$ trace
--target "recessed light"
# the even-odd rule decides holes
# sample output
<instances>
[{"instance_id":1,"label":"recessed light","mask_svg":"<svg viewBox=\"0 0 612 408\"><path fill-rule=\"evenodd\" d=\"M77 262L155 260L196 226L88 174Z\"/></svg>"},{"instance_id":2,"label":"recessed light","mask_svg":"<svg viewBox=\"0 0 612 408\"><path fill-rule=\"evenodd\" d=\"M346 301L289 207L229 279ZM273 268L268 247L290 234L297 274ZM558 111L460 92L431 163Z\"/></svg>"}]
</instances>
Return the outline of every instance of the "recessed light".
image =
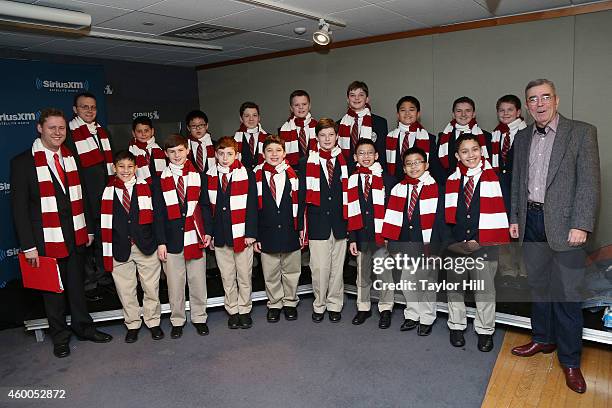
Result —
<instances>
[{"instance_id":1,"label":"recessed light","mask_svg":"<svg viewBox=\"0 0 612 408\"><path fill-rule=\"evenodd\" d=\"M152 26L155 24L152 22L143 22L142 24L146 26Z\"/></svg>"},{"instance_id":2,"label":"recessed light","mask_svg":"<svg viewBox=\"0 0 612 408\"><path fill-rule=\"evenodd\" d=\"M295 34L302 35L307 31L305 27L295 27L293 31L294 31Z\"/></svg>"}]
</instances>

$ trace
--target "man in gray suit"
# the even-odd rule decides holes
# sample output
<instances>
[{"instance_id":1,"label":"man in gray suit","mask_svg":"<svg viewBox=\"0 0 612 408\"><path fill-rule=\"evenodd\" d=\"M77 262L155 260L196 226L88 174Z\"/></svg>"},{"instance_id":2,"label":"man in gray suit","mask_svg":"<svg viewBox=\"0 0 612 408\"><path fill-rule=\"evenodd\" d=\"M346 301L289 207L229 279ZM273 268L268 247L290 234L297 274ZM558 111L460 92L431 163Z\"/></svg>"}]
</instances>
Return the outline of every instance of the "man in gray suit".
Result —
<instances>
[{"instance_id":1,"label":"man in gray suit","mask_svg":"<svg viewBox=\"0 0 612 408\"><path fill-rule=\"evenodd\" d=\"M558 348L558 357L564 372L567 386L575 392L582 393L586 391L586 384L580 370L581 343L583 322L580 291L584 277L585 261L584 246L590 233L594 230L600 196L600 170L596 127L586 123L567 119L557 112L559 100L552 82L543 78L529 82L525 91L528 109L535 123L520 131L515 138L510 220L510 235L522 242L532 299L531 325L533 333L531 342L513 349L512 354L527 358L539 352L549 353Z\"/></svg>"}]
</instances>

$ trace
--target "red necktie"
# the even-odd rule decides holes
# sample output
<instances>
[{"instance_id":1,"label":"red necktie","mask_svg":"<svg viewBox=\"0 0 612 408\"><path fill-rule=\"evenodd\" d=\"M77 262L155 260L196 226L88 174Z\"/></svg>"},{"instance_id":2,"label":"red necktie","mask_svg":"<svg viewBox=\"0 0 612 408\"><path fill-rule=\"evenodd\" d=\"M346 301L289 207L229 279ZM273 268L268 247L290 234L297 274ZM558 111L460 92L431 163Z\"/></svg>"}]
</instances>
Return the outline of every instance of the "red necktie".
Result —
<instances>
[{"instance_id":1,"label":"red necktie","mask_svg":"<svg viewBox=\"0 0 612 408\"><path fill-rule=\"evenodd\" d=\"M416 185L412 185L412 190L409 204L408 213L408 220L410 221L412 217L414 210L415 209L418 197L418 184L414 184Z\"/></svg>"},{"instance_id":2,"label":"red necktie","mask_svg":"<svg viewBox=\"0 0 612 408\"><path fill-rule=\"evenodd\" d=\"M203 172L204 170L203 154L204 146L198 142L196 156L196 163L200 172Z\"/></svg>"},{"instance_id":3,"label":"red necktie","mask_svg":"<svg viewBox=\"0 0 612 408\"><path fill-rule=\"evenodd\" d=\"M179 176L178 178L177 189L178 196L182 205L183 204L185 203L185 188L184 183L183 176Z\"/></svg>"},{"instance_id":4,"label":"red necktie","mask_svg":"<svg viewBox=\"0 0 612 408\"><path fill-rule=\"evenodd\" d=\"M59 160L59 156L56 152L53 156L54 158L54 162L57 173L61 183L66 189L66 178L65 173L61 164Z\"/></svg>"},{"instance_id":5,"label":"red necktie","mask_svg":"<svg viewBox=\"0 0 612 408\"><path fill-rule=\"evenodd\" d=\"M255 157L255 136L254 134L250 134L251 136L249 140L249 144L251 153L252 153L253 157Z\"/></svg>"},{"instance_id":6,"label":"red necktie","mask_svg":"<svg viewBox=\"0 0 612 408\"><path fill-rule=\"evenodd\" d=\"M304 127L301 127L299 133L298 138L301 151L306 155L307 153L307 148L306 137Z\"/></svg>"},{"instance_id":7,"label":"red necktie","mask_svg":"<svg viewBox=\"0 0 612 408\"><path fill-rule=\"evenodd\" d=\"M228 174L224 173L222 175L222 189L224 193L227 191L228 181L227 175Z\"/></svg>"},{"instance_id":8,"label":"red necktie","mask_svg":"<svg viewBox=\"0 0 612 408\"><path fill-rule=\"evenodd\" d=\"M151 164L150 163L150 154L147 148L144 149L145 155L145 157L147 165Z\"/></svg>"},{"instance_id":9,"label":"red necktie","mask_svg":"<svg viewBox=\"0 0 612 408\"><path fill-rule=\"evenodd\" d=\"M464 191L464 193L466 208L469 209L471 203L474 190L474 176L467 176L469 177L468 181L465 186Z\"/></svg>"},{"instance_id":10,"label":"red necktie","mask_svg":"<svg viewBox=\"0 0 612 408\"><path fill-rule=\"evenodd\" d=\"M269 186L271 194L274 200L276 201L276 186L275 182L274 177L276 174L277 173L270 173L270 179Z\"/></svg>"},{"instance_id":11,"label":"red necktie","mask_svg":"<svg viewBox=\"0 0 612 408\"><path fill-rule=\"evenodd\" d=\"M328 185L331 186L334 172L334 165L332 162L332 158L328 158L330 159L327 159L327 163L328 181Z\"/></svg>"},{"instance_id":12,"label":"red necktie","mask_svg":"<svg viewBox=\"0 0 612 408\"><path fill-rule=\"evenodd\" d=\"M131 202L129 194L127 189L125 185L123 185L122 188L123 192L122 197L122 204L128 214L129 214L130 210Z\"/></svg>"},{"instance_id":13,"label":"red necktie","mask_svg":"<svg viewBox=\"0 0 612 408\"><path fill-rule=\"evenodd\" d=\"M502 160L504 163L506 162L508 153L510 149L510 134L506 133L504 137L501 154L502 156Z\"/></svg>"},{"instance_id":14,"label":"red necktie","mask_svg":"<svg viewBox=\"0 0 612 408\"><path fill-rule=\"evenodd\" d=\"M357 142L359 137L358 132L358 117L355 117L353 126L352 126L350 135L352 147L354 148Z\"/></svg>"},{"instance_id":15,"label":"red necktie","mask_svg":"<svg viewBox=\"0 0 612 408\"><path fill-rule=\"evenodd\" d=\"M369 174L365 174L365 180L363 192L365 202L366 201L367 203L371 189L371 180L370 182L371 175Z\"/></svg>"},{"instance_id":16,"label":"red necktie","mask_svg":"<svg viewBox=\"0 0 612 408\"><path fill-rule=\"evenodd\" d=\"M402 158L404 153L409 147L409 131L406 131L404 135L404 138L402 144L401 153Z\"/></svg>"}]
</instances>

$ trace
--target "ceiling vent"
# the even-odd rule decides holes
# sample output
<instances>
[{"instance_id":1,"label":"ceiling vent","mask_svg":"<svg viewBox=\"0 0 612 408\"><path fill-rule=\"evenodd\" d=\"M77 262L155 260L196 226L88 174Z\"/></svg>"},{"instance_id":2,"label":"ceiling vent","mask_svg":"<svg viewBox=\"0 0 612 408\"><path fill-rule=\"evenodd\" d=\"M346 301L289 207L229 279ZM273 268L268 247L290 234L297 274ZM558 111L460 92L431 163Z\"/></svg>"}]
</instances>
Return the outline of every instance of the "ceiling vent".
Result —
<instances>
[{"instance_id":1,"label":"ceiling vent","mask_svg":"<svg viewBox=\"0 0 612 408\"><path fill-rule=\"evenodd\" d=\"M246 32L245 30L241 30L228 27L217 26L209 24L200 23L176 30L164 33L163 36L185 39L203 41L209 41L224 38Z\"/></svg>"}]
</instances>

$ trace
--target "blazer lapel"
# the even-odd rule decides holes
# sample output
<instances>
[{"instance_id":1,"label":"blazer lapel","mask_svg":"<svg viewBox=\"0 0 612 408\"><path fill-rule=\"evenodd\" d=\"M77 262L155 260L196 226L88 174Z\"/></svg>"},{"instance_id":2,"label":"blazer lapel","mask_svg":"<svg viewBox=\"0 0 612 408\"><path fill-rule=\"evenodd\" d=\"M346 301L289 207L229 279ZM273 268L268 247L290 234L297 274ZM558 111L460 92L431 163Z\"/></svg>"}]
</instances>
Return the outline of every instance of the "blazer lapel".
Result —
<instances>
[{"instance_id":1,"label":"blazer lapel","mask_svg":"<svg viewBox=\"0 0 612 408\"><path fill-rule=\"evenodd\" d=\"M526 141L522 145L522 151L517 153L521 153L519 160L523 159L522 160L522 164L523 168L522 171L525 177L523 177L523 181L526 191L528 191L529 171L529 165L530 149L533 137L534 124L530 124L525 130Z\"/></svg>"},{"instance_id":2,"label":"blazer lapel","mask_svg":"<svg viewBox=\"0 0 612 408\"><path fill-rule=\"evenodd\" d=\"M570 130L570 122L559 113L559 120L554 142L549 162L546 186L548 188L552 182L558 170L568 146Z\"/></svg>"}]
</instances>

